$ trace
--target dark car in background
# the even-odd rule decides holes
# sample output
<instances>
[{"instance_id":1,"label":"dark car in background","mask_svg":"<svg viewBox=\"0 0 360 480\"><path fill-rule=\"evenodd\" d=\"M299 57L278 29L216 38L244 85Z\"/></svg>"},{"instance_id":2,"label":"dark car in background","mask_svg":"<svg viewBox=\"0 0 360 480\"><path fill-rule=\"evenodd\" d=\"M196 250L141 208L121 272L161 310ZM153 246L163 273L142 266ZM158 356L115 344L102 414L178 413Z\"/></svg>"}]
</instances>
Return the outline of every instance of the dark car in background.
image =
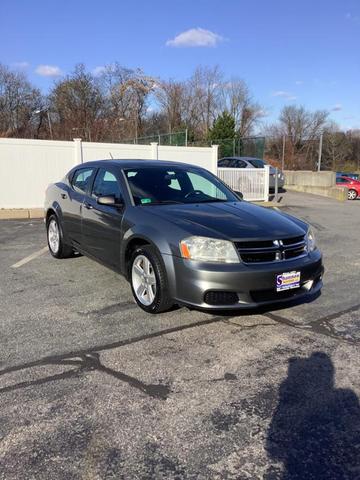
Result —
<instances>
[{"instance_id":1,"label":"dark car in background","mask_svg":"<svg viewBox=\"0 0 360 480\"><path fill-rule=\"evenodd\" d=\"M316 245L313 230L304 222L292 216L243 201L214 175L199 167L173 162L142 160L104 160L81 164L75 167L60 181L47 187L45 203L45 219L50 253L57 258L69 257L76 251L95 259L125 276L130 283L134 298L138 305L147 312L154 313L165 311L175 304L207 309L236 309L280 302L294 298L302 298L319 291L322 286L322 256Z\"/></svg>"},{"instance_id":2,"label":"dark car in background","mask_svg":"<svg viewBox=\"0 0 360 480\"><path fill-rule=\"evenodd\" d=\"M336 182L337 186L342 186L347 188L348 190L348 199L351 200L356 200L359 196L360 198L360 181L359 181L347 176L336 177Z\"/></svg>"},{"instance_id":3,"label":"dark car in background","mask_svg":"<svg viewBox=\"0 0 360 480\"><path fill-rule=\"evenodd\" d=\"M263 168L268 164L263 160L258 158L248 157L224 157L218 160L218 168ZM274 191L276 184L276 169L271 165L268 166L270 167L269 174L269 189ZM285 181L285 177L283 172L278 168L277 173L278 180L277 178L278 189L283 188Z\"/></svg>"}]
</instances>

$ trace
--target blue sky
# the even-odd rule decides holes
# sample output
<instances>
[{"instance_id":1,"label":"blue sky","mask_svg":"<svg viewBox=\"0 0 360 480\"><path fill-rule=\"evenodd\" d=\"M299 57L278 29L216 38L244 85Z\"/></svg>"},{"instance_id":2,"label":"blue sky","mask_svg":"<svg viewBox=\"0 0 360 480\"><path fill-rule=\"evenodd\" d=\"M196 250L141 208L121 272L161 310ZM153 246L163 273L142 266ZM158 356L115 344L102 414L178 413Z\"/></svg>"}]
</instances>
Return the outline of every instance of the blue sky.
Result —
<instances>
[{"instance_id":1,"label":"blue sky","mask_svg":"<svg viewBox=\"0 0 360 480\"><path fill-rule=\"evenodd\" d=\"M360 128L360 41L360 2L356 0L260 0L256 2L239 0L146 1L108 0L99 1L69 0L0 0L0 62L25 70L33 82L46 92L58 75L70 72L76 63L84 62L89 70L117 61L126 67L141 67L147 74L167 78L183 79L189 76L197 65L219 65L227 76L237 76L246 80L256 100L260 102L269 114L267 121L274 120L283 105L295 103L314 109L322 108L331 110L331 117L344 128Z\"/></svg>"}]
</instances>

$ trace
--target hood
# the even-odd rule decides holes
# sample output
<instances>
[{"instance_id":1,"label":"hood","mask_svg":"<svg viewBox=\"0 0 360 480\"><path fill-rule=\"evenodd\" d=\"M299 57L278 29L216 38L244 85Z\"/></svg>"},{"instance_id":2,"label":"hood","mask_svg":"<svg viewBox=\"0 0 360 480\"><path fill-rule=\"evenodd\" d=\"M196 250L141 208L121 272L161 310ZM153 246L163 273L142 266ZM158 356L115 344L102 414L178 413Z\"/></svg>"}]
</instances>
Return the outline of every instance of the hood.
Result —
<instances>
[{"instance_id":1,"label":"hood","mask_svg":"<svg viewBox=\"0 0 360 480\"><path fill-rule=\"evenodd\" d=\"M306 233L307 225L303 222L288 215L282 214L274 210L258 206L243 201L231 203L204 203L181 205L161 205L145 207L149 213L181 228L189 235L197 235L234 240L279 239L302 235Z\"/></svg>"}]
</instances>

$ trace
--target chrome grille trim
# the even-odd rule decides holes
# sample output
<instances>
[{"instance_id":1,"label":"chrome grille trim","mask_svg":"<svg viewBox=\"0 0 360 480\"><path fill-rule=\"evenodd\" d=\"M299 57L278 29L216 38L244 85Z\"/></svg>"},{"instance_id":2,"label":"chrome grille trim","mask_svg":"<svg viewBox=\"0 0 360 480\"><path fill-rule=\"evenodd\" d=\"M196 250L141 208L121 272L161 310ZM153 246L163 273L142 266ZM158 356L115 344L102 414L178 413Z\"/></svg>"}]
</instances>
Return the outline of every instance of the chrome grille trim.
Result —
<instances>
[{"instance_id":1,"label":"chrome grille trim","mask_svg":"<svg viewBox=\"0 0 360 480\"><path fill-rule=\"evenodd\" d=\"M235 242L235 246L243 262L247 264L252 264L269 263L294 260L303 257L307 255L306 240L305 235L296 237L272 240L241 242ZM258 246L262 243L263 247Z\"/></svg>"}]
</instances>

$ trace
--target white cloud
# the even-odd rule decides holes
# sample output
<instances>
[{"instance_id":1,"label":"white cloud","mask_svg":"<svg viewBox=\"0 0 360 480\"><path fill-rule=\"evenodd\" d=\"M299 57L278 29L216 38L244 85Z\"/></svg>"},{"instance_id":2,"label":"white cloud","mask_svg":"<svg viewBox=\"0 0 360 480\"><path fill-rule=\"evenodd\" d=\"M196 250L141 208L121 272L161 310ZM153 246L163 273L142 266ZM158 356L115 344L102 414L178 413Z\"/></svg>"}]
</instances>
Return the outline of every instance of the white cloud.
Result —
<instances>
[{"instance_id":1,"label":"white cloud","mask_svg":"<svg viewBox=\"0 0 360 480\"><path fill-rule=\"evenodd\" d=\"M273 92L272 96L276 97L280 97L290 101L292 100L296 100L296 98L298 98L289 92L280 90L278 91Z\"/></svg>"},{"instance_id":2,"label":"white cloud","mask_svg":"<svg viewBox=\"0 0 360 480\"><path fill-rule=\"evenodd\" d=\"M45 65L40 65L36 68L35 72L39 75L47 77L57 77L62 75L61 69L57 66Z\"/></svg>"},{"instance_id":3,"label":"white cloud","mask_svg":"<svg viewBox=\"0 0 360 480\"><path fill-rule=\"evenodd\" d=\"M261 109L257 111L257 115L258 114L260 118L264 118L269 116L270 114L271 113L267 110L265 109Z\"/></svg>"},{"instance_id":4,"label":"white cloud","mask_svg":"<svg viewBox=\"0 0 360 480\"><path fill-rule=\"evenodd\" d=\"M166 44L167 46L176 47L214 47L225 39L221 36L208 30L199 27L197 28L193 28L183 32L178 35L173 39L167 41Z\"/></svg>"},{"instance_id":5,"label":"white cloud","mask_svg":"<svg viewBox=\"0 0 360 480\"><path fill-rule=\"evenodd\" d=\"M301 80L296 80L295 83L297 85L302 85L305 83Z\"/></svg>"},{"instance_id":6,"label":"white cloud","mask_svg":"<svg viewBox=\"0 0 360 480\"><path fill-rule=\"evenodd\" d=\"M331 111L337 112L335 111L341 111L343 108L342 104L338 103L339 104L335 104L331 109Z\"/></svg>"},{"instance_id":7,"label":"white cloud","mask_svg":"<svg viewBox=\"0 0 360 480\"><path fill-rule=\"evenodd\" d=\"M16 62L12 63L12 67L17 69L24 70L22 69L26 69L31 65L28 62L24 61L20 62Z\"/></svg>"},{"instance_id":8,"label":"white cloud","mask_svg":"<svg viewBox=\"0 0 360 480\"><path fill-rule=\"evenodd\" d=\"M99 76L103 73L105 72L106 68L106 66L99 66L95 67L92 71L93 75L95 76Z\"/></svg>"}]
</instances>

